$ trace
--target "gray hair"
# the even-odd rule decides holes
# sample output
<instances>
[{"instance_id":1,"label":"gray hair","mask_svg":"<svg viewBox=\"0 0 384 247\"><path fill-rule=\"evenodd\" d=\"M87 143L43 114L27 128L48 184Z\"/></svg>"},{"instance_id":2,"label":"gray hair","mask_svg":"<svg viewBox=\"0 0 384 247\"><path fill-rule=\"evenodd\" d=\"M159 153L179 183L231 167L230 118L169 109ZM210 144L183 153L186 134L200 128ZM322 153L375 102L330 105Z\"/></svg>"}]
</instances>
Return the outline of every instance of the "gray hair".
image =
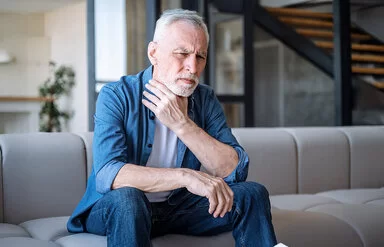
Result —
<instances>
[{"instance_id":1,"label":"gray hair","mask_svg":"<svg viewBox=\"0 0 384 247\"><path fill-rule=\"evenodd\" d=\"M161 16L157 21L153 39L155 41L159 40L164 34L165 29L169 26L175 22L180 21L184 21L189 23L196 27L202 28L205 34L207 42L208 45L209 41L209 35L207 27L203 19L200 15L198 15L196 11L193 11L181 9L170 9L164 11Z\"/></svg>"}]
</instances>

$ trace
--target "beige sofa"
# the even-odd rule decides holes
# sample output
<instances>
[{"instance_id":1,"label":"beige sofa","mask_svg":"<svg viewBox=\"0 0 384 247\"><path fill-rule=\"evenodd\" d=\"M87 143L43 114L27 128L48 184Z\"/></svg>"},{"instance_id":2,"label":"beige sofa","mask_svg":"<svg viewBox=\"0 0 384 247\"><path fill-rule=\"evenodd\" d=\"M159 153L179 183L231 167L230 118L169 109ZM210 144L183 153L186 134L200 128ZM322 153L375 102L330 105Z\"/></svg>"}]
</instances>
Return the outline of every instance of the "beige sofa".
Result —
<instances>
[{"instance_id":1,"label":"beige sofa","mask_svg":"<svg viewBox=\"0 0 384 247\"><path fill-rule=\"evenodd\" d=\"M248 180L258 181L267 187L271 195L273 221L278 241L292 247L310 247L356 246L375 247L384 246L384 127L380 126L338 128L334 127L314 128L246 128L232 129L235 135L250 155L251 161ZM106 247L106 238L90 234L69 234L66 229L66 221L85 190L87 174L91 171L92 155L91 149L92 133L86 133L79 135L67 133L36 133L32 134L18 134L0 135L1 166L0 177L0 220L0 247L7 246L52 247L56 246L75 247ZM195 246L217 246L224 247L235 246L230 232L219 236L201 237L170 235L154 239L153 247L176 246L190 247Z\"/></svg>"}]
</instances>

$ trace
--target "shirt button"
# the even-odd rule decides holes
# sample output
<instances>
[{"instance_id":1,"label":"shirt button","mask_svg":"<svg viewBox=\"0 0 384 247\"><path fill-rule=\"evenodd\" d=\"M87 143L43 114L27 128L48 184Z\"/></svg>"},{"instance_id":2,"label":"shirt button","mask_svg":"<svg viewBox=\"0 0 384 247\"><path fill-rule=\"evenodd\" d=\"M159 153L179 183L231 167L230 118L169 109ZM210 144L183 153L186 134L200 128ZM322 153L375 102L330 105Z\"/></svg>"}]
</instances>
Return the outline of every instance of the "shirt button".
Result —
<instances>
[{"instance_id":1,"label":"shirt button","mask_svg":"<svg viewBox=\"0 0 384 247\"><path fill-rule=\"evenodd\" d=\"M155 116L153 115L149 117L151 118L149 119L154 120L155 118Z\"/></svg>"},{"instance_id":2,"label":"shirt button","mask_svg":"<svg viewBox=\"0 0 384 247\"><path fill-rule=\"evenodd\" d=\"M152 144L150 144L146 145L150 148L152 148Z\"/></svg>"}]
</instances>

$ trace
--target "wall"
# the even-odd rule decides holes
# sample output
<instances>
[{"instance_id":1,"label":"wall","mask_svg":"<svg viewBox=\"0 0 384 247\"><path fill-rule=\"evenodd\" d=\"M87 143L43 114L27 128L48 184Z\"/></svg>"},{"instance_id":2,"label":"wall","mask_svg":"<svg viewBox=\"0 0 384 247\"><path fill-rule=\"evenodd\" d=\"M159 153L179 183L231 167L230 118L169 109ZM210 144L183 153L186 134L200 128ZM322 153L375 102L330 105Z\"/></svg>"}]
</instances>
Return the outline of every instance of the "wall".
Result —
<instances>
[{"instance_id":1,"label":"wall","mask_svg":"<svg viewBox=\"0 0 384 247\"><path fill-rule=\"evenodd\" d=\"M50 39L44 35L44 14L22 14L0 13L0 48L5 49L17 59L9 64L0 64L0 96L38 96L38 85L44 82L48 74L48 63L50 56Z\"/></svg>"},{"instance_id":2,"label":"wall","mask_svg":"<svg viewBox=\"0 0 384 247\"><path fill-rule=\"evenodd\" d=\"M88 130L88 89L87 60L86 13L86 1L74 4L65 7L45 14L45 35L48 36L51 41L51 50L50 48L51 59L59 64L64 64L72 66L76 73L76 84L70 97L60 102L60 106L65 108L74 110L74 115L66 129L72 132L84 132Z\"/></svg>"},{"instance_id":3,"label":"wall","mask_svg":"<svg viewBox=\"0 0 384 247\"><path fill-rule=\"evenodd\" d=\"M384 31L383 27L384 17L384 6L381 7L364 9L363 9L356 12L353 17L354 21L363 28L380 39L384 42Z\"/></svg>"},{"instance_id":4,"label":"wall","mask_svg":"<svg viewBox=\"0 0 384 247\"><path fill-rule=\"evenodd\" d=\"M279 41L275 39L259 28L255 27L254 55L255 62L254 66L255 76L254 80L255 100L255 122L257 127L299 126L333 126L335 117L334 108L334 81L316 67Z\"/></svg>"},{"instance_id":5,"label":"wall","mask_svg":"<svg viewBox=\"0 0 384 247\"><path fill-rule=\"evenodd\" d=\"M303 3L304 2L308 2L305 0L261 0L260 3L260 4L264 6L277 7L293 4Z\"/></svg>"}]
</instances>

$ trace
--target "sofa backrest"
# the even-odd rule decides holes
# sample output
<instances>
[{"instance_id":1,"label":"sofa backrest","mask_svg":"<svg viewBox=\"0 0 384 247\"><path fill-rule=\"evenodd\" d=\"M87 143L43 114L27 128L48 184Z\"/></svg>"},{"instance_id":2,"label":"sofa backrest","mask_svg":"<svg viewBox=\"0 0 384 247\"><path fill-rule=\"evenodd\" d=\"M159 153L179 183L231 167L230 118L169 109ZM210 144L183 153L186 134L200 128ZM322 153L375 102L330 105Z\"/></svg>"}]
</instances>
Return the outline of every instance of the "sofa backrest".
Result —
<instances>
[{"instance_id":1,"label":"sofa backrest","mask_svg":"<svg viewBox=\"0 0 384 247\"><path fill-rule=\"evenodd\" d=\"M260 182L266 186L271 195L280 194L313 193L335 189L384 187L384 162L382 148L384 144L384 126L379 126L339 128L331 127L313 128L233 128L232 132L251 157L248 180ZM44 217L61 216L70 215L84 193L87 179L91 171L92 165L92 150L93 132L79 134L63 133L48 133L12 134L0 135L0 208L0 222L12 223L16 224L27 220Z\"/></svg>"},{"instance_id":2,"label":"sofa backrest","mask_svg":"<svg viewBox=\"0 0 384 247\"><path fill-rule=\"evenodd\" d=\"M0 135L1 165L0 174L2 188L0 196L0 222L17 224L24 221L38 218L56 216L63 216L70 215L83 194L86 186L86 155L84 141L77 135L66 133L33 133L29 134L10 134Z\"/></svg>"},{"instance_id":3,"label":"sofa backrest","mask_svg":"<svg viewBox=\"0 0 384 247\"><path fill-rule=\"evenodd\" d=\"M357 126L355 127L321 127L317 128L311 127L283 128L234 128L232 132L250 156L250 164L248 180L257 181L265 185L271 194L308 193L315 193L330 190L354 188L376 188L384 186L384 152L381 151L384 146L384 126Z\"/></svg>"}]
</instances>

